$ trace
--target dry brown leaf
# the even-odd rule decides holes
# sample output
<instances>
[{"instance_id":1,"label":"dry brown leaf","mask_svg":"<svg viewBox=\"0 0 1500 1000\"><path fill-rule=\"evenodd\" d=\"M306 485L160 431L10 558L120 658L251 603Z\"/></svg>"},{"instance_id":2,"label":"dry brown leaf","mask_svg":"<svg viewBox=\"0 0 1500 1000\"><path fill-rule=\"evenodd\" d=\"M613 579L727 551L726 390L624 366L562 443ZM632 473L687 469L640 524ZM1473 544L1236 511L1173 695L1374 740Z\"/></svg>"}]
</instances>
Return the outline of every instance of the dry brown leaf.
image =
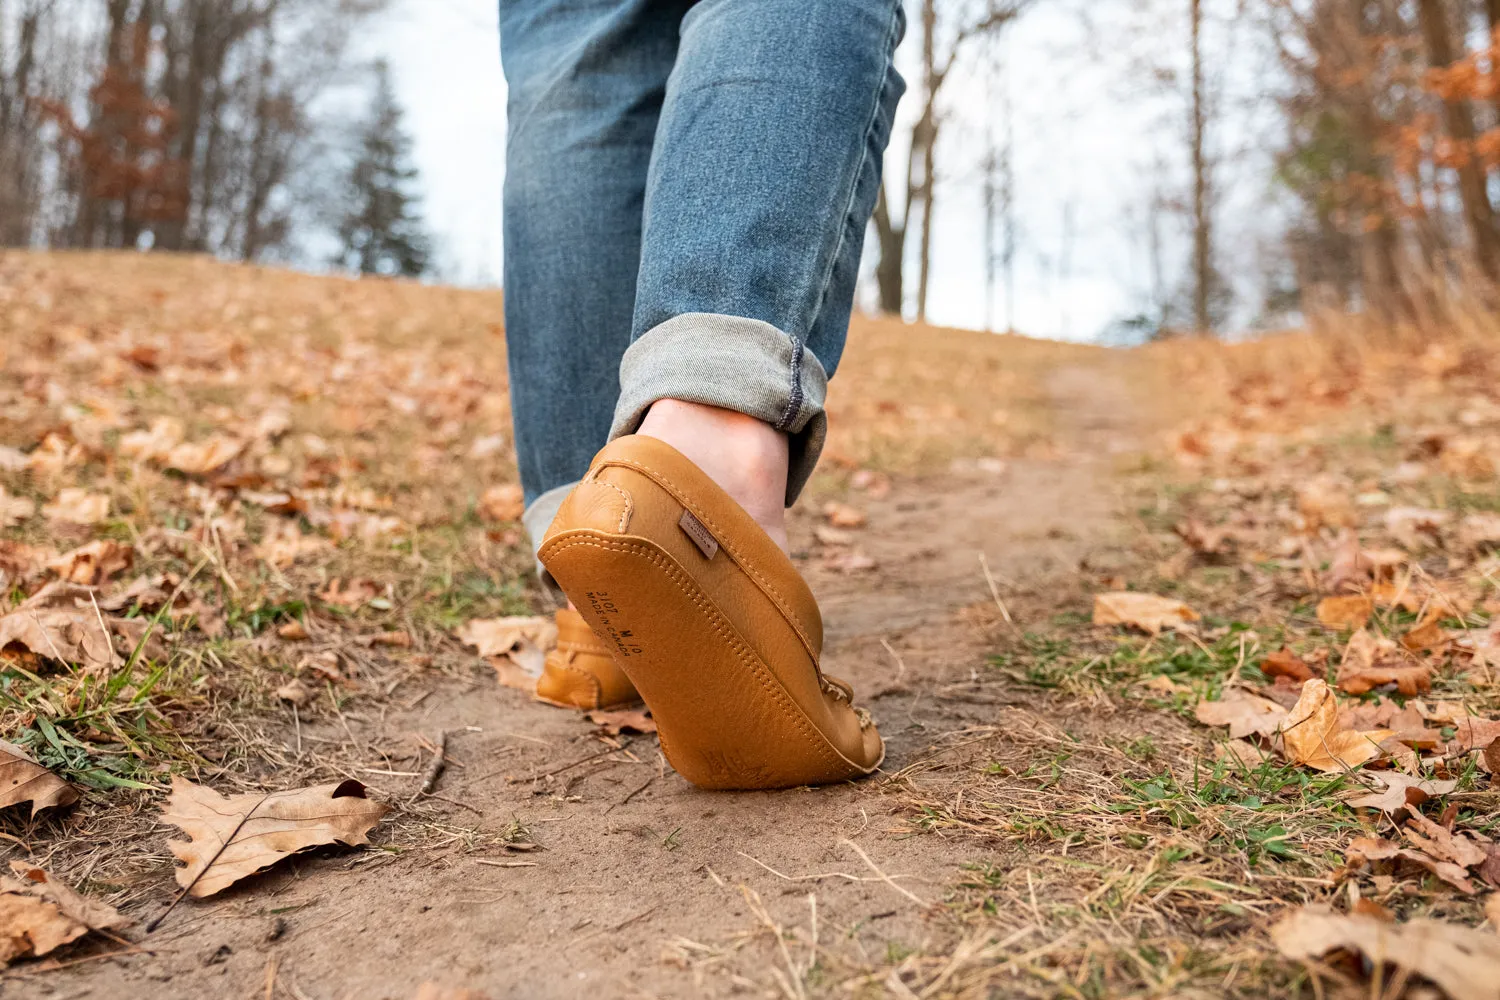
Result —
<instances>
[{"instance_id":1,"label":"dry brown leaf","mask_svg":"<svg viewBox=\"0 0 1500 1000\"><path fill-rule=\"evenodd\" d=\"M309 638L309 633L301 620L293 619L277 627L277 634L280 638L290 641L302 641Z\"/></svg>"},{"instance_id":2,"label":"dry brown leaf","mask_svg":"<svg viewBox=\"0 0 1500 1000\"><path fill-rule=\"evenodd\" d=\"M836 553L823 558L821 565L825 568L840 573L849 574L872 571L878 567L877 561L859 549L853 549Z\"/></svg>"},{"instance_id":3,"label":"dry brown leaf","mask_svg":"<svg viewBox=\"0 0 1500 1000\"><path fill-rule=\"evenodd\" d=\"M1350 694L1362 694L1385 684L1395 684L1400 693L1410 696L1418 695L1430 689L1433 664L1414 660L1404 653L1390 639L1362 630L1352 635L1345 649L1336 676L1336 683L1339 689Z\"/></svg>"},{"instance_id":4,"label":"dry brown leaf","mask_svg":"<svg viewBox=\"0 0 1500 1000\"><path fill-rule=\"evenodd\" d=\"M1216 747L1215 759L1219 761L1235 760L1248 769L1255 769L1265 762L1267 758L1267 754L1259 748L1243 739L1232 739Z\"/></svg>"},{"instance_id":5,"label":"dry brown leaf","mask_svg":"<svg viewBox=\"0 0 1500 1000\"><path fill-rule=\"evenodd\" d=\"M1403 847L1383 838L1354 837L1346 851L1346 856L1350 864L1357 866L1369 861L1408 861L1421 867L1466 894L1472 895L1476 890L1465 869L1453 863L1435 858L1418 849Z\"/></svg>"},{"instance_id":6,"label":"dry brown leaf","mask_svg":"<svg viewBox=\"0 0 1500 1000\"><path fill-rule=\"evenodd\" d=\"M823 545L833 547L843 547L853 545L857 537L853 532L824 525L818 525L813 528L813 534L816 541Z\"/></svg>"},{"instance_id":7,"label":"dry brown leaf","mask_svg":"<svg viewBox=\"0 0 1500 1000\"><path fill-rule=\"evenodd\" d=\"M0 529L7 528L31 517L36 511L36 503L29 498L15 496L8 493L4 487L0 485Z\"/></svg>"},{"instance_id":8,"label":"dry brown leaf","mask_svg":"<svg viewBox=\"0 0 1500 1000\"><path fill-rule=\"evenodd\" d=\"M1463 868L1472 868L1485 862L1488 853L1464 832L1455 833L1415 811L1407 822L1405 835L1423 851L1441 860L1451 862Z\"/></svg>"},{"instance_id":9,"label":"dry brown leaf","mask_svg":"<svg viewBox=\"0 0 1500 1000\"><path fill-rule=\"evenodd\" d=\"M54 521L82 525L93 525L106 518L110 510L110 497L101 493L92 493L82 488L70 487L61 490L55 498L42 509L45 516Z\"/></svg>"},{"instance_id":10,"label":"dry brown leaf","mask_svg":"<svg viewBox=\"0 0 1500 1000\"><path fill-rule=\"evenodd\" d=\"M1375 966L1391 965L1426 978L1444 990L1452 1000L1500 1000L1500 936L1432 919L1417 919L1393 926L1368 915L1341 915L1318 907L1304 907L1280 919L1270 930L1272 940L1283 955L1294 960L1312 960L1335 950L1360 952Z\"/></svg>"},{"instance_id":11,"label":"dry brown leaf","mask_svg":"<svg viewBox=\"0 0 1500 1000\"><path fill-rule=\"evenodd\" d=\"M1465 551L1473 551L1500 547L1500 514L1489 512L1481 512L1467 515L1460 522L1458 534L1460 547Z\"/></svg>"},{"instance_id":12,"label":"dry brown leaf","mask_svg":"<svg viewBox=\"0 0 1500 1000\"><path fill-rule=\"evenodd\" d=\"M1347 800L1348 804L1356 807L1377 809L1393 815L1403 810L1413 810L1432 797L1448 794L1454 791L1457 786L1457 780L1432 780L1420 778L1394 771L1366 772L1383 786L1383 791L1361 795Z\"/></svg>"},{"instance_id":13,"label":"dry brown leaf","mask_svg":"<svg viewBox=\"0 0 1500 1000\"><path fill-rule=\"evenodd\" d=\"M599 726L607 735L618 735L626 730L643 734L655 733L657 729L655 722L650 716L648 709L642 707L620 710L594 710L586 713L585 718Z\"/></svg>"},{"instance_id":14,"label":"dry brown leaf","mask_svg":"<svg viewBox=\"0 0 1500 1000\"><path fill-rule=\"evenodd\" d=\"M134 558L133 546L108 539L99 539L60 555L48 563L48 568L65 581L78 584L97 586L130 567Z\"/></svg>"},{"instance_id":15,"label":"dry brown leaf","mask_svg":"<svg viewBox=\"0 0 1500 1000\"><path fill-rule=\"evenodd\" d=\"M143 610L157 608L167 600L169 595L163 587L167 582L168 577L162 573L153 577L142 576L138 577L123 589L98 600L101 609L107 611L123 611L138 606Z\"/></svg>"},{"instance_id":16,"label":"dry brown leaf","mask_svg":"<svg viewBox=\"0 0 1500 1000\"><path fill-rule=\"evenodd\" d=\"M296 520L275 521L268 525L262 541L252 549L255 557L278 569L285 569L307 554L330 547L329 539L304 535Z\"/></svg>"},{"instance_id":17,"label":"dry brown leaf","mask_svg":"<svg viewBox=\"0 0 1500 1000\"><path fill-rule=\"evenodd\" d=\"M1491 893L1486 899L1484 906L1485 915L1492 931L1500 933L1500 893Z\"/></svg>"},{"instance_id":18,"label":"dry brown leaf","mask_svg":"<svg viewBox=\"0 0 1500 1000\"><path fill-rule=\"evenodd\" d=\"M479 500L478 509L481 519L493 523L512 522L518 520L524 512L525 508L522 488L515 484L505 484L487 488Z\"/></svg>"},{"instance_id":19,"label":"dry brown leaf","mask_svg":"<svg viewBox=\"0 0 1500 1000\"><path fill-rule=\"evenodd\" d=\"M1454 741L1461 750L1483 749L1491 745L1500 737L1500 722L1472 716L1464 716L1455 721L1456 730Z\"/></svg>"},{"instance_id":20,"label":"dry brown leaf","mask_svg":"<svg viewBox=\"0 0 1500 1000\"><path fill-rule=\"evenodd\" d=\"M121 927L129 922L113 908L100 902L83 897L42 870L20 861L12 861L10 866L15 877L0 876L0 968L21 957L44 955L94 930L107 930Z\"/></svg>"},{"instance_id":21,"label":"dry brown leaf","mask_svg":"<svg viewBox=\"0 0 1500 1000\"><path fill-rule=\"evenodd\" d=\"M1323 598L1319 603L1316 612L1319 623L1327 627L1345 630L1354 630L1362 628L1373 612L1374 601L1367 595L1340 595Z\"/></svg>"},{"instance_id":22,"label":"dry brown leaf","mask_svg":"<svg viewBox=\"0 0 1500 1000\"><path fill-rule=\"evenodd\" d=\"M488 659L502 685L532 692L544 666L546 652L556 645L557 629L552 618L538 616L513 616L494 619L473 619L457 631L459 641L476 648L479 655Z\"/></svg>"},{"instance_id":23,"label":"dry brown leaf","mask_svg":"<svg viewBox=\"0 0 1500 1000\"><path fill-rule=\"evenodd\" d=\"M57 555L55 550L25 544L17 541L0 539L0 584L8 588L11 584L25 582L43 573L47 563Z\"/></svg>"},{"instance_id":24,"label":"dry brown leaf","mask_svg":"<svg viewBox=\"0 0 1500 1000\"><path fill-rule=\"evenodd\" d=\"M1324 476L1310 481L1297 491L1298 510L1302 516L1304 529L1309 533L1315 533L1320 527L1352 527L1358 520L1345 485L1332 477Z\"/></svg>"},{"instance_id":25,"label":"dry brown leaf","mask_svg":"<svg viewBox=\"0 0 1500 1000\"><path fill-rule=\"evenodd\" d=\"M162 462L168 468L192 475L205 475L222 468L239 455L246 447L246 441L221 434L215 434L203 441L183 443L171 448Z\"/></svg>"},{"instance_id":26,"label":"dry brown leaf","mask_svg":"<svg viewBox=\"0 0 1500 1000\"><path fill-rule=\"evenodd\" d=\"M1093 625L1124 625L1138 628L1154 636L1164 629L1191 630L1191 623L1199 620L1199 615L1184 603L1178 600L1145 593L1125 591L1114 591L1095 595L1093 613Z\"/></svg>"},{"instance_id":27,"label":"dry brown leaf","mask_svg":"<svg viewBox=\"0 0 1500 1000\"><path fill-rule=\"evenodd\" d=\"M299 707L307 705L318 693L311 687L299 678L293 678L276 689L276 695L278 699Z\"/></svg>"},{"instance_id":28,"label":"dry brown leaf","mask_svg":"<svg viewBox=\"0 0 1500 1000\"><path fill-rule=\"evenodd\" d=\"M1214 556L1226 555L1232 552L1238 542L1238 532L1226 527L1213 527L1196 520L1190 519L1175 524L1173 530L1195 555Z\"/></svg>"},{"instance_id":29,"label":"dry brown leaf","mask_svg":"<svg viewBox=\"0 0 1500 1000\"><path fill-rule=\"evenodd\" d=\"M1270 700L1236 689L1225 691L1222 701L1202 701L1195 707L1195 718L1206 725L1228 725L1231 739L1238 739L1251 735L1272 736L1278 731L1288 711Z\"/></svg>"},{"instance_id":30,"label":"dry brown leaf","mask_svg":"<svg viewBox=\"0 0 1500 1000\"><path fill-rule=\"evenodd\" d=\"M1379 742L1394 734L1389 729L1364 732L1339 729L1337 723L1338 710L1335 695L1325 682L1315 678L1304 683L1302 697L1288 714L1282 725L1283 743L1287 757L1294 763L1306 765L1322 771L1338 771L1351 769L1380 755Z\"/></svg>"},{"instance_id":31,"label":"dry brown leaf","mask_svg":"<svg viewBox=\"0 0 1500 1000\"><path fill-rule=\"evenodd\" d=\"M155 418L148 429L135 431L122 435L118 447L122 455L142 461L162 461L185 438L185 430L181 422L171 417Z\"/></svg>"},{"instance_id":32,"label":"dry brown leaf","mask_svg":"<svg viewBox=\"0 0 1500 1000\"><path fill-rule=\"evenodd\" d=\"M1402 646L1409 651L1414 652L1437 649L1447 644L1450 638L1446 630L1438 623L1446 616L1442 611L1434 610L1403 636L1400 641Z\"/></svg>"},{"instance_id":33,"label":"dry brown leaf","mask_svg":"<svg viewBox=\"0 0 1500 1000\"><path fill-rule=\"evenodd\" d=\"M1287 647L1267 655L1260 665L1261 672L1270 678L1285 677L1298 684L1317 676L1310 666Z\"/></svg>"},{"instance_id":34,"label":"dry brown leaf","mask_svg":"<svg viewBox=\"0 0 1500 1000\"><path fill-rule=\"evenodd\" d=\"M1448 511L1413 507L1393 507L1387 511L1385 518L1386 529L1401 545L1410 551L1440 543L1442 530L1452 518Z\"/></svg>"},{"instance_id":35,"label":"dry brown leaf","mask_svg":"<svg viewBox=\"0 0 1500 1000\"><path fill-rule=\"evenodd\" d=\"M40 657L76 664L91 670L110 670L119 662L113 643L113 634L129 634L130 626L122 625L121 620L106 616L102 625L101 614L90 605L79 606L80 598L86 601L90 592L85 588L58 582L49 585L11 612L0 617L0 651L9 646L17 646Z\"/></svg>"},{"instance_id":36,"label":"dry brown leaf","mask_svg":"<svg viewBox=\"0 0 1500 1000\"><path fill-rule=\"evenodd\" d=\"M374 645L401 648L410 648L413 643L411 635L404 630L391 630L360 637L358 641L364 645Z\"/></svg>"},{"instance_id":37,"label":"dry brown leaf","mask_svg":"<svg viewBox=\"0 0 1500 1000\"><path fill-rule=\"evenodd\" d=\"M1182 684L1163 674L1157 674L1138 682L1139 686L1145 689L1168 694L1184 693L1192 691L1191 686Z\"/></svg>"},{"instance_id":38,"label":"dry brown leaf","mask_svg":"<svg viewBox=\"0 0 1500 1000\"><path fill-rule=\"evenodd\" d=\"M176 881L195 898L210 896L300 850L335 842L356 846L368 843L368 832L388 810L387 805L365 798L365 786L354 780L262 795L244 794L227 797L177 776L160 819L185 831L190 841L169 840L171 852L186 865L176 870Z\"/></svg>"},{"instance_id":39,"label":"dry brown leaf","mask_svg":"<svg viewBox=\"0 0 1500 1000\"><path fill-rule=\"evenodd\" d=\"M860 509L848 504L831 501L824 506L822 510L823 515L831 527L842 529L855 529L864 527L867 522L867 515Z\"/></svg>"},{"instance_id":40,"label":"dry brown leaf","mask_svg":"<svg viewBox=\"0 0 1500 1000\"><path fill-rule=\"evenodd\" d=\"M40 809L72 805L79 799L79 791L38 763L21 747L0 740L0 808L30 802L33 818Z\"/></svg>"},{"instance_id":41,"label":"dry brown leaf","mask_svg":"<svg viewBox=\"0 0 1500 1000\"><path fill-rule=\"evenodd\" d=\"M359 608L380 596L384 590L379 584L367 578L353 578L346 581L341 578L333 578L317 596L326 603L352 610Z\"/></svg>"}]
</instances>

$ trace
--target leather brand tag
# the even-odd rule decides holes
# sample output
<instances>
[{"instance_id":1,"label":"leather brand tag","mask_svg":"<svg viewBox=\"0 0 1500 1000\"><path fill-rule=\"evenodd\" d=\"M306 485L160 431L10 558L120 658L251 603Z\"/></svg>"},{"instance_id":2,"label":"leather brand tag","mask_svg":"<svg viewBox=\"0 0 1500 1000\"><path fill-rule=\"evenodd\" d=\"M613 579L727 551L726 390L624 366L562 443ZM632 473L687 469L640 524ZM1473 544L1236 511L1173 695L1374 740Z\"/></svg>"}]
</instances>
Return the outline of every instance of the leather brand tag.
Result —
<instances>
[{"instance_id":1,"label":"leather brand tag","mask_svg":"<svg viewBox=\"0 0 1500 1000\"><path fill-rule=\"evenodd\" d=\"M719 544L703 523L689 510L685 510L679 522L680 526L706 558L712 559L719 549Z\"/></svg>"}]
</instances>

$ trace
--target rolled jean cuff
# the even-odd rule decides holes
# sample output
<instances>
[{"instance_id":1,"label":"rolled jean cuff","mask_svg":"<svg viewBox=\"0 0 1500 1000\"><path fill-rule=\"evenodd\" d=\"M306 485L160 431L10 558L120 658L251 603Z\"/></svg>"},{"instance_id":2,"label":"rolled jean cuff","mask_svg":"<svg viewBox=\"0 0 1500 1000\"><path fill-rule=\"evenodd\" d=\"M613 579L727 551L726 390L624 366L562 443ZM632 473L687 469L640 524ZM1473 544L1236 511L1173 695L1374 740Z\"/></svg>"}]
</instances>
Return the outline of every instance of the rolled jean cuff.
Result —
<instances>
[{"instance_id":1,"label":"rolled jean cuff","mask_svg":"<svg viewBox=\"0 0 1500 1000\"><path fill-rule=\"evenodd\" d=\"M790 507L810 477L826 441L827 421L824 409L828 377L820 361L801 343L773 325L754 319L710 313L684 313L657 325L638 338L623 355L620 371L621 391L609 440L635 432L652 403L665 398L721 407L759 419L788 434L790 450L786 504Z\"/></svg>"},{"instance_id":2,"label":"rolled jean cuff","mask_svg":"<svg viewBox=\"0 0 1500 1000\"><path fill-rule=\"evenodd\" d=\"M570 482L547 491L539 496L528 505L522 515L522 523L527 533L534 557L538 551L544 535L564 501L578 483ZM535 563L539 578L554 596L560 596L561 592L549 573L538 558Z\"/></svg>"}]
</instances>

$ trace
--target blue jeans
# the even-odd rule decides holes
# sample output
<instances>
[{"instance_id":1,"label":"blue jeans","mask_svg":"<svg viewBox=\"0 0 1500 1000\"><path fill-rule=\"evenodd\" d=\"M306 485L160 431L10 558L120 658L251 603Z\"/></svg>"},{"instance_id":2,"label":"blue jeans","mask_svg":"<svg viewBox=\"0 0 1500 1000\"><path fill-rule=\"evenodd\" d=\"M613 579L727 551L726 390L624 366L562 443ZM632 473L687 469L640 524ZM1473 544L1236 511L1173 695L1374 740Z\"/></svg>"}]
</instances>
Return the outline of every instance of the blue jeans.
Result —
<instances>
[{"instance_id":1,"label":"blue jeans","mask_svg":"<svg viewBox=\"0 0 1500 1000\"><path fill-rule=\"evenodd\" d=\"M634 431L653 401L672 398L714 405L754 416L789 434L789 505L808 479L826 436L825 392L843 350L867 222L879 189L882 157L904 83L891 62L906 21L898 0L499 0L502 58L510 92L504 215L505 315L516 451L527 504L525 527L539 540L565 496L607 440Z\"/></svg>"}]
</instances>

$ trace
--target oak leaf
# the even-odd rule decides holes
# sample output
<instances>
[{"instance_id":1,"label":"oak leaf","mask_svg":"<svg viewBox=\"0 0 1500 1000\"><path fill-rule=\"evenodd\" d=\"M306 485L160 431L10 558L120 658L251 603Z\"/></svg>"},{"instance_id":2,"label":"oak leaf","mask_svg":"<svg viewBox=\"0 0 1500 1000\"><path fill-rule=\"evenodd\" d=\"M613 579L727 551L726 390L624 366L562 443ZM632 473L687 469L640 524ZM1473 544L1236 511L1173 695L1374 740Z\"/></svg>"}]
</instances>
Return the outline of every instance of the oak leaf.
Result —
<instances>
[{"instance_id":1,"label":"oak leaf","mask_svg":"<svg viewBox=\"0 0 1500 1000\"><path fill-rule=\"evenodd\" d=\"M21 747L0 740L0 808L30 802L33 818L40 809L71 805L79 799L78 791L37 762Z\"/></svg>"},{"instance_id":2,"label":"oak leaf","mask_svg":"<svg viewBox=\"0 0 1500 1000\"><path fill-rule=\"evenodd\" d=\"M1396 771L1367 772L1383 787L1383 791L1364 794L1347 800L1349 805L1364 808L1372 808L1393 815L1403 810L1413 810L1430 798L1451 793L1457 788L1457 780L1433 780L1419 778Z\"/></svg>"},{"instance_id":3,"label":"oak leaf","mask_svg":"<svg viewBox=\"0 0 1500 1000\"><path fill-rule=\"evenodd\" d=\"M186 864L176 870L176 881L195 898L210 896L300 850L336 842L356 847L368 842L368 832L388 810L388 806L365 797L365 787L355 780L267 794L244 794L227 797L177 776L160 819L182 829L190 839L167 842L174 855Z\"/></svg>"},{"instance_id":4,"label":"oak leaf","mask_svg":"<svg viewBox=\"0 0 1500 1000\"><path fill-rule=\"evenodd\" d=\"M1288 714L1282 725L1283 743L1287 757L1294 763L1306 765L1321 771L1340 771L1355 767L1380 755L1379 742L1394 734L1391 730L1356 731L1338 728L1338 709L1335 695L1323 680L1313 679L1305 682L1300 700Z\"/></svg>"},{"instance_id":5,"label":"oak leaf","mask_svg":"<svg viewBox=\"0 0 1500 1000\"><path fill-rule=\"evenodd\" d=\"M79 665L89 670L109 670L119 662L113 643L113 635L132 635L131 627L118 619L107 617L101 621L101 613L78 599L91 593L85 588L58 582L47 586L8 614L0 615L0 651L9 646L19 647L41 657Z\"/></svg>"},{"instance_id":6,"label":"oak leaf","mask_svg":"<svg viewBox=\"0 0 1500 1000\"><path fill-rule=\"evenodd\" d=\"M1429 819L1418 812L1414 812L1407 823L1406 836L1422 850L1441 860L1451 862L1467 869L1484 863L1488 855L1482 846L1463 832L1455 833Z\"/></svg>"},{"instance_id":7,"label":"oak leaf","mask_svg":"<svg viewBox=\"0 0 1500 1000\"><path fill-rule=\"evenodd\" d=\"M94 930L106 930L123 926L127 922L114 908L100 902L83 897L42 870L20 861L11 861L13 877L0 875L0 968L21 957L44 955Z\"/></svg>"},{"instance_id":8,"label":"oak leaf","mask_svg":"<svg viewBox=\"0 0 1500 1000\"><path fill-rule=\"evenodd\" d=\"M161 463L168 468L192 475L204 475L215 471L226 465L241 453L247 445L245 441L220 434L216 434L202 441L178 444L167 453Z\"/></svg>"},{"instance_id":9,"label":"oak leaf","mask_svg":"<svg viewBox=\"0 0 1500 1000\"><path fill-rule=\"evenodd\" d=\"M1182 601L1145 593L1126 591L1114 591L1095 595L1092 622L1096 625L1122 625L1135 627L1155 636L1164 629L1191 630L1191 624L1201 617Z\"/></svg>"},{"instance_id":10,"label":"oak leaf","mask_svg":"<svg viewBox=\"0 0 1500 1000\"><path fill-rule=\"evenodd\" d=\"M1221 701L1202 701L1195 707L1195 718L1206 725L1228 725L1231 739L1239 739L1252 734L1267 736L1274 735L1288 712L1275 702L1234 688L1226 693Z\"/></svg>"},{"instance_id":11,"label":"oak leaf","mask_svg":"<svg viewBox=\"0 0 1500 1000\"><path fill-rule=\"evenodd\" d=\"M1497 1000L1500 996L1500 939L1495 934L1431 919L1417 919L1393 926L1369 915L1342 915L1317 907L1304 907L1282 918L1270 930L1272 940L1283 955L1294 960L1310 960L1336 950L1359 952L1374 966L1393 965L1409 973L1415 973L1435 983L1454 1000Z\"/></svg>"}]
</instances>

